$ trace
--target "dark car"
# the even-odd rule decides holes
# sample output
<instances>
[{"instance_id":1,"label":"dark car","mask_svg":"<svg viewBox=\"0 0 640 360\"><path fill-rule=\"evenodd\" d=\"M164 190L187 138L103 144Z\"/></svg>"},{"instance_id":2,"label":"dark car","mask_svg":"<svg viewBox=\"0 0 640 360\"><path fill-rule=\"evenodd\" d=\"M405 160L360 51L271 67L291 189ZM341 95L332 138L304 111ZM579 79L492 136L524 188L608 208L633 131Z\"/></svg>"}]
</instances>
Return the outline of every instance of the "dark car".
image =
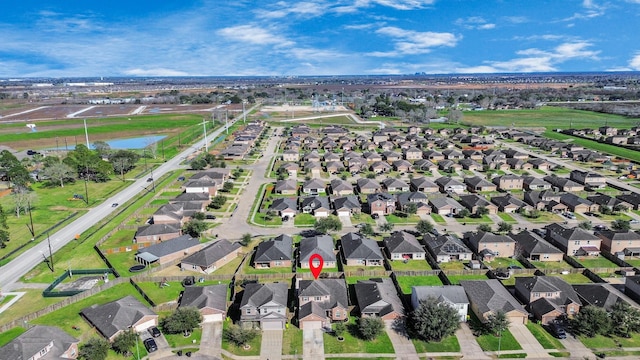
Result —
<instances>
[{"instance_id":1,"label":"dark car","mask_svg":"<svg viewBox=\"0 0 640 360\"><path fill-rule=\"evenodd\" d=\"M566 333L564 329L560 324L556 323L551 323L553 324L549 324L549 330L553 335L559 339L566 339Z\"/></svg>"},{"instance_id":2,"label":"dark car","mask_svg":"<svg viewBox=\"0 0 640 360\"><path fill-rule=\"evenodd\" d=\"M152 176L151 178L150 176L149 179L148 177L146 181L148 182L152 182L153 180Z\"/></svg>"},{"instance_id":3,"label":"dark car","mask_svg":"<svg viewBox=\"0 0 640 360\"><path fill-rule=\"evenodd\" d=\"M116 207L120 204L116 203L112 203L111 207L112 205L112 207Z\"/></svg>"},{"instance_id":4,"label":"dark car","mask_svg":"<svg viewBox=\"0 0 640 360\"><path fill-rule=\"evenodd\" d=\"M148 329L149 332L154 338L157 337L161 336L161 332L160 331L157 327L154 326Z\"/></svg>"},{"instance_id":5,"label":"dark car","mask_svg":"<svg viewBox=\"0 0 640 360\"><path fill-rule=\"evenodd\" d=\"M379 217L380 216L376 213L372 214L371 213L371 218L374 219L378 219Z\"/></svg>"},{"instance_id":6,"label":"dark car","mask_svg":"<svg viewBox=\"0 0 640 360\"><path fill-rule=\"evenodd\" d=\"M517 265L510 265L506 268L509 269L522 269L522 267Z\"/></svg>"},{"instance_id":7,"label":"dark car","mask_svg":"<svg viewBox=\"0 0 640 360\"><path fill-rule=\"evenodd\" d=\"M146 349L149 353L157 351L157 345L154 339L152 338L148 338L144 340L143 343Z\"/></svg>"},{"instance_id":8,"label":"dark car","mask_svg":"<svg viewBox=\"0 0 640 360\"><path fill-rule=\"evenodd\" d=\"M594 226L594 230L598 231L602 231L607 229L608 228L604 225L600 224Z\"/></svg>"}]
</instances>

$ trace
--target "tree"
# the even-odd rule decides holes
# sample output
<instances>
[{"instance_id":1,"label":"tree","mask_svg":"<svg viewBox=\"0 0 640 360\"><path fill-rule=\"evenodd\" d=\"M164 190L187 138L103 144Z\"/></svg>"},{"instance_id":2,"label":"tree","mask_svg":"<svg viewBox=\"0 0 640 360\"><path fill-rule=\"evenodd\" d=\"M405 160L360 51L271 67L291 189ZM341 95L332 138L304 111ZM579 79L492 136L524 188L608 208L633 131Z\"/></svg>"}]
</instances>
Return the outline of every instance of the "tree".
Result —
<instances>
[{"instance_id":1,"label":"tree","mask_svg":"<svg viewBox=\"0 0 640 360\"><path fill-rule=\"evenodd\" d=\"M578 225L578 227L586 230L591 230L592 226L592 222L588 220L587 220L580 222Z\"/></svg>"},{"instance_id":2,"label":"tree","mask_svg":"<svg viewBox=\"0 0 640 360\"><path fill-rule=\"evenodd\" d=\"M456 309L444 302L439 301L434 297L430 297L420 301L418 307L410 313L408 319L409 331L421 339L427 341L439 341L448 336L453 335L459 326L459 315Z\"/></svg>"},{"instance_id":3,"label":"tree","mask_svg":"<svg viewBox=\"0 0 640 360\"><path fill-rule=\"evenodd\" d=\"M384 323L382 319L378 317L362 317L358 319L358 330L360 335L362 339L370 341L375 339L381 334L385 327Z\"/></svg>"},{"instance_id":4,"label":"tree","mask_svg":"<svg viewBox=\"0 0 640 360\"><path fill-rule=\"evenodd\" d=\"M179 307L170 315L162 320L161 324L164 331L170 334L175 334L182 333L186 335L190 334L194 328L198 327L203 318L197 308L193 307Z\"/></svg>"},{"instance_id":5,"label":"tree","mask_svg":"<svg viewBox=\"0 0 640 360\"><path fill-rule=\"evenodd\" d=\"M486 331L493 334L498 335L508 329L509 324L509 320L506 315L505 311L498 310L498 311L489 315L487 320L484 325Z\"/></svg>"},{"instance_id":6,"label":"tree","mask_svg":"<svg viewBox=\"0 0 640 360\"><path fill-rule=\"evenodd\" d=\"M391 232L393 229L395 224L386 222L382 224L378 227L380 231L381 232Z\"/></svg>"},{"instance_id":7,"label":"tree","mask_svg":"<svg viewBox=\"0 0 640 360\"><path fill-rule=\"evenodd\" d=\"M216 209L220 209L226 202L227 201L227 197L223 195L218 195L214 197L213 197L209 206L212 208Z\"/></svg>"},{"instance_id":8,"label":"tree","mask_svg":"<svg viewBox=\"0 0 640 360\"><path fill-rule=\"evenodd\" d=\"M130 329L121 333L116 337L111 345L114 351L125 356L127 356L131 353L131 349L135 346L138 335Z\"/></svg>"},{"instance_id":9,"label":"tree","mask_svg":"<svg viewBox=\"0 0 640 360\"><path fill-rule=\"evenodd\" d=\"M540 212L538 209L532 208L534 209L530 209L526 215L526 216L530 218L535 219L540 217Z\"/></svg>"},{"instance_id":10,"label":"tree","mask_svg":"<svg viewBox=\"0 0 640 360\"><path fill-rule=\"evenodd\" d=\"M103 158L108 156L109 153L111 149L109 144L107 142L103 141L96 141L93 143L93 147L99 156Z\"/></svg>"},{"instance_id":11,"label":"tree","mask_svg":"<svg viewBox=\"0 0 640 360\"><path fill-rule=\"evenodd\" d=\"M342 230L342 224L338 217L334 216L335 215L330 215L330 216L316 220L314 224L314 229L319 232L325 234L332 231L338 232L338 231Z\"/></svg>"},{"instance_id":12,"label":"tree","mask_svg":"<svg viewBox=\"0 0 640 360\"><path fill-rule=\"evenodd\" d=\"M375 232L372 225L368 223L363 223L359 230L360 233L365 236L372 236L376 233Z\"/></svg>"},{"instance_id":13,"label":"tree","mask_svg":"<svg viewBox=\"0 0 640 360\"><path fill-rule=\"evenodd\" d=\"M590 305L581 308L578 314L575 315L570 321L571 329L578 335L584 335L588 337L593 337L599 334L607 335L611 328L611 320L608 315L606 309Z\"/></svg>"},{"instance_id":14,"label":"tree","mask_svg":"<svg viewBox=\"0 0 640 360\"><path fill-rule=\"evenodd\" d=\"M207 166L207 162L203 159L195 159L191 161L190 165L193 170L202 170Z\"/></svg>"},{"instance_id":15,"label":"tree","mask_svg":"<svg viewBox=\"0 0 640 360\"><path fill-rule=\"evenodd\" d=\"M416 226L416 230L422 234L424 234L428 233L432 231L434 227L432 223L427 220L419 220Z\"/></svg>"},{"instance_id":16,"label":"tree","mask_svg":"<svg viewBox=\"0 0 640 360\"><path fill-rule=\"evenodd\" d=\"M481 217L485 215L489 214L489 209L484 206L479 206L476 210L475 215L479 217Z\"/></svg>"},{"instance_id":17,"label":"tree","mask_svg":"<svg viewBox=\"0 0 640 360\"><path fill-rule=\"evenodd\" d=\"M10 239L10 234L8 230L9 228L7 222L7 216L1 204L0 205L0 248L5 248L6 246L6 241L7 243Z\"/></svg>"},{"instance_id":18,"label":"tree","mask_svg":"<svg viewBox=\"0 0 640 360\"><path fill-rule=\"evenodd\" d=\"M640 331L640 312L638 309L634 308L624 301L618 301L611 307L610 313L611 323L615 325L612 330L617 335L622 337L629 338L631 332L636 332Z\"/></svg>"},{"instance_id":19,"label":"tree","mask_svg":"<svg viewBox=\"0 0 640 360\"><path fill-rule=\"evenodd\" d=\"M207 225L204 221L195 219L191 219L191 220L184 224L182 229L183 233L187 234L192 237L197 238L206 230L208 226Z\"/></svg>"},{"instance_id":20,"label":"tree","mask_svg":"<svg viewBox=\"0 0 640 360\"><path fill-rule=\"evenodd\" d=\"M491 226L488 224L481 224L476 227L476 228L478 231L491 232L492 230Z\"/></svg>"},{"instance_id":21,"label":"tree","mask_svg":"<svg viewBox=\"0 0 640 360\"><path fill-rule=\"evenodd\" d=\"M461 218L469 217L471 214L469 210L465 208L464 208L460 210L457 215L460 219Z\"/></svg>"},{"instance_id":22,"label":"tree","mask_svg":"<svg viewBox=\"0 0 640 360\"><path fill-rule=\"evenodd\" d=\"M619 231L628 231L630 228L630 221L628 220L618 219L611 223L612 230L613 229Z\"/></svg>"},{"instance_id":23,"label":"tree","mask_svg":"<svg viewBox=\"0 0 640 360\"><path fill-rule=\"evenodd\" d=\"M228 328L223 334L224 338L235 345L239 347L244 345L254 339L257 335L257 331L250 329L244 329L237 325L231 324Z\"/></svg>"},{"instance_id":24,"label":"tree","mask_svg":"<svg viewBox=\"0 0 640 360\"><path fill-rule=\"evenodd\" d=\"M347 329L345 324L343 322L339 322L334 325L334 332L337 338L338 337L342 337L342 336Z\"/></svg>"},{"instance_id":25,"label":"tree","mask_svg":"<svg viewBox=\"0 0 640 360\"><path fill-rule=\"evenodd\" d=\"M612 213L613 212L611 207L604 205L600 205L598 210L601 214L606 215L611 215Z\"/></svg>"},{"instance_id":26,"label":"tree","mask_svg":"<svg viewBox=\"0 0 640 360\"><path fill-rule=\"evenodd\" d=\"M240 243L241 245L246 246L251 242L252 236L250 233L245 233L244 235L243 233Z\"/></svg>"},{"instance_id":27,"label":"tree","mask_svg":"<svg viewBox=\"0 0 640 360\"><path fill-rule=\"evenodd\" d=\"M233 190L234 186L233 182L229 181L225 181L222 190L224 192L231 192L229 191Z\"/></svg>"},{"instance_id":28,"label":"tree","mask_svg":"<svg viewBox=\"0 0 640 360\"><path fill-rule=\"evenodd\" d=\"M498 224L498 232L503 233L511 232L513 228L514 227L510 224L503 221Z\"/></svg>"},{"instance_id":29,"label":"tree","mask_svg":"<svg viewBox=\"0 0 640 360\"><path fill-rule=\"evenodd\" d=\"M417 213L418 205L415 203L411 202L405 206L404 211L409 215L413 215Z\"/></svg>"},{"instance_id":30,"label":"tree","mask_svg":"<svg viewBox=\"0 0 640 360\"><path fill-rule=\"evenodd\" d=\"M60 184L61 187L64 187L64 181L74 181L77 175L74 169L68 165L62 162L58 162L44 168L42 172L43 177Z\"/></svg>"},{"instance_id":31,"label":"tree","mask_svg":"<svg viewBox=\"0 0 640 360\"><path fill-rule=\"evenodd\" d=\"M193 219L200 220L204 220L206 219L206 215L202 212L194 212L192 216L190 217Z\"/></svg>"},{"instance_id":32,"label":"tree","mask_svg":"<svg viewBox=\"0 0 640 360\"><path fill-rule=\"evenodd\" d=\"M90 339L84 344L80 347L79 352L79 359L86 360L102 360L106 359L110 345L106 339L94 337Z\"/></svg>"}]
</instances>

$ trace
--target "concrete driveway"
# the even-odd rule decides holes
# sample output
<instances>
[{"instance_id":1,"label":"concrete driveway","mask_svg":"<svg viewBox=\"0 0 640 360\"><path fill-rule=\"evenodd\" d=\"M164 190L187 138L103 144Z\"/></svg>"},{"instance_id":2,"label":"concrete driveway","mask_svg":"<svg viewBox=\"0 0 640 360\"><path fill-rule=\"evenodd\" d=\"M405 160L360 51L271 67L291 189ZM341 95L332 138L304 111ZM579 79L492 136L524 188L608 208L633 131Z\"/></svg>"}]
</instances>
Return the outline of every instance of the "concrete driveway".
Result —
<instances>
[{"instance_id":1,"label":"concrete driveway","mask_svg":"<svg viewBox=\"0 0 640 360\"><path fill-rule=\"evenodd\" d=\"M221 321L216 321L214 322L208 322L202 324L202 332L201 341L198 353L204 355L212 357L221 357L221 353L222 335L223 325Z\"/></svg>"},{"instance_id":2,"label":"concrete driveway","mask_svg":"<svg viewBox=\"0 0 640 360\"><path fill-rule=\"evenodd\" d=\"M303 329L303 359L324 359L324 350L323 331L320 329Z\"/></svg>"},{"instance_id":3,"label":"concrete driveway","mask_svg":"<svg viewBox=\"0 0 640 360\"><path fill-rule=\"evenodd\" d=\"M282 358L283 332L282 328L279 330L262 330L262 338L260 354L260 360L281 360Z\"/></svg>"},{"instance_id":4,"label":"concrete driveway","mask_svg":"<svg viewBox=\"0 0 640 360\"><path fill-rule=\"evenodd\" d=\"M523 324L512 324L508 327L510 331L514 337L522 347L524 351L528 354L527 357L535 357L544 358L549 356L548 353L531 333L527 327Z\"/></svg>"},{"instance_id":5,"label":"concrete driveway","mask_svg":"<svg viewBox=\"0 0 640 360\"><path fill-rule=\"evenodd\" d=\"M485 355L483 350L479 345L468 324L464 322L460 323L460 328L456 332L456 336L460 345L464 360L470 359L479 360L487 360L491 359L489 356Z\"/></svg>"},{"instance_id":6,"label":"concrete driveway","mask_svg":"<svg viewBox=\"0 0 640 360\"><path fill-rule=\"evenodd\" d=\"M385 323L385 327L390 340L391 341L396 355L396 359L405 360L418 360L419 358L414 345L407 335L405 326L403 322L401 323L391 320L387 320Z\"/></svg>"}]
</instances>

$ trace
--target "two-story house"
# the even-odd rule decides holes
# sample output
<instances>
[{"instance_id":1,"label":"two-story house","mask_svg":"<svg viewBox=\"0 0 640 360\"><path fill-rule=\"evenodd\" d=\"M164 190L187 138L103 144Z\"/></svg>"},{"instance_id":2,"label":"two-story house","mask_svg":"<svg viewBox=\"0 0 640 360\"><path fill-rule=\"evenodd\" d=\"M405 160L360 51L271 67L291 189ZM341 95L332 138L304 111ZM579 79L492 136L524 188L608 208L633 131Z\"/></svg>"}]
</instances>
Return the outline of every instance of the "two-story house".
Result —
<instances>
[{"instance_id":1,"label":"two-story house","mask_svg":"<svg viewBox=\"0 0 640 360\"><path fill-rule=\"evenodd\" d=\"M344 279L317 279L315 280L300 280L298 284L298 319L300 329L319 329L329 327L331 322L348 320L348 299L346 283Z\"/></svg>"},{"instance_id":2,"label":"two-story house","mask_svg":"<svg viewBox=\"0 0 640 360\"><path fill-rule=\"evenodd\" d=\"M600 238L585 230L579 227L570 228L560 224L554 223L545 226L546 232L545 239L570 256L582 256L586 255L593 256L598 256L600 252L601 238Z\"/></svg>"},{"instance_id":3,"label":"two-story house","mask_svg":"<svg viewBox=\"0 0 640 360\"><path fill-rule=\"evenodd\" d=\"M557 319L566 316L571 317L579 312L582 303L578 295L570 284L560 277L552 276L534 276L530 277L515 277L515 288L516 296L527 305L528 310L539 320L544 324L548 324L553 322Z\"/></svg>"},{"instance_id":4,"label":"two-story house","mask_svg":"<svg viewBox=\"0 0 640 360\"><path fill-rule=\"evenodd\" d=\"M287 309L288 285L282 281L278 283L249 283L245 285L240 306L240 321L242 326L248 328L254 328L258 326L263 330L273 330L284 329L287 319Z\"/></svg>"},{"instance_id":5,"label":"two-story house","mask_svg":"<svg viewBox=\"0 0 640 360\"><path fill-rule=\"evenodd\" d=\"M373 194L367 194L367 206L370 214L372 215L377 214L377 216L382 216L386 215L391 214L396 210L396 196L388 193L375 193Z\"/></svg>"},{"instance_id":6,"label":"two-story house","mask_svg":"<svg viewBox=\"0 0 640 360\"><path fill-rule=\"evenodd\" d=\"M497 257L513 257L515 254L515 241L511 238L505 235L500 235L482 231L465 233L465 239L470 246L471 249L479 255L486 261L490 261Z\"/></svg>"}]
</instances>

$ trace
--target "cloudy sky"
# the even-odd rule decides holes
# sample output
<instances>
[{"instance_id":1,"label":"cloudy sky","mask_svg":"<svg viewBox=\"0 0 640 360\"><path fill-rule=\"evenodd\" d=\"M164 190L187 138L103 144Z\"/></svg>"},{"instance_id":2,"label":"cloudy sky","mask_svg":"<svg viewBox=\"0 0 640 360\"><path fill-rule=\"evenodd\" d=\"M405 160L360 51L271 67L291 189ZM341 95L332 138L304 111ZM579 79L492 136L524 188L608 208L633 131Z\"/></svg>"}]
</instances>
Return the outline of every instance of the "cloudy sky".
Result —
<instances>
[{"instance_id":1,"label":"cloudy sky","mask_svg":"<svg viewBox=\"0 0 640 360\"><path fill-rule=\"evenodd\" d=\"M347 75L437 73L470 73L588 71L640 71L640 0L330 0L300 1L248 0L152 1L22 0L5 4L0 14L0 77L154 76L331 75Z\"/></svg>"}]
</instances>

